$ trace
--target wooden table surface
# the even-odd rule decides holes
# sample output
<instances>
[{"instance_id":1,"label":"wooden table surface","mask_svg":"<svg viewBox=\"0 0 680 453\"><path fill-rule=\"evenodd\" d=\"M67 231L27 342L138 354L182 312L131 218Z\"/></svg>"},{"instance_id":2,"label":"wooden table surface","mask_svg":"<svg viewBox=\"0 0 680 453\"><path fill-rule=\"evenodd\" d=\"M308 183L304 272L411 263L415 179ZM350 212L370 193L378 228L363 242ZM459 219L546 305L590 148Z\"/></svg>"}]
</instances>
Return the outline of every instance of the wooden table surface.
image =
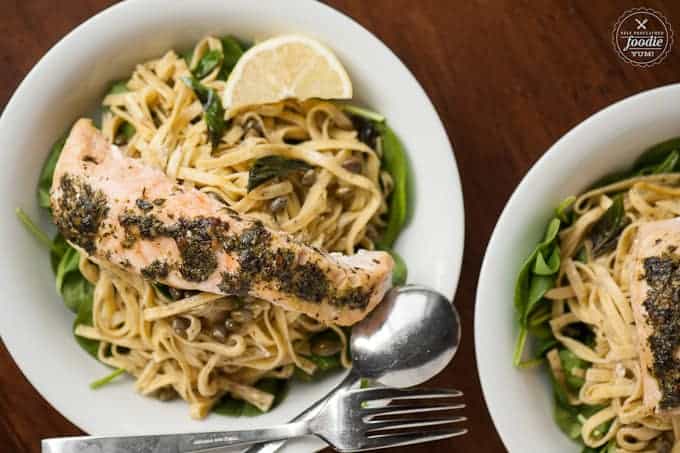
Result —
<instances>
[{"instance_id":1,"label":"wooden table surface","mask_svg":"<svg viewBox=\"0 0 680 453\"><path fill-rule=\"evenodd\" d=\"M400 449L404 452L505 452L486 410L476 370L473 341L473 318L476 283L485 247L497 218L512 191L532 164L565 132L604 106L641 91L680 80L680 4L677 0L655 1L536 0L532 1L504 0L331 0L327 2L355 19L385 42L413 72L434 103L454 145L465 194L466 218L465 256L456 302L463 319L463 344L453 364L430 384L460 388L466 393L470 433L459 439ZM4 0L0 22L0 106L4 106L19 83L35 63L56 42L77 25L114 2L107 0ZM0 452L38 452L40 438L82 433L39 396L18 369L4 346L0 344ZM650 69L638 69L619 60L609 38L614 21L627 9L646 5L664 13L676 30L676 44L666 61Z\"/></svg>"}]
</instances>

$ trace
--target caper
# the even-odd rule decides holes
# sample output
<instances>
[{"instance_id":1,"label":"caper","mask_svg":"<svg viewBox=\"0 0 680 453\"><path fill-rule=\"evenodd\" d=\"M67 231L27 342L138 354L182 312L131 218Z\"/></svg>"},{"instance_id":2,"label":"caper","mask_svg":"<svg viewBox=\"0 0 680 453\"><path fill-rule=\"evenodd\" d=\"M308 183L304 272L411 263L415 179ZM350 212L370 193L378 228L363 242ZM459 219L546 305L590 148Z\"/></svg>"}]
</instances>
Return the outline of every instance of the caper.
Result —
<instances>
[{"instance_id":1,"label":"caper","mask_svg":"<svg viewBox=\"0 0 680 453\"><path fill-rule=\"evenodd\" d=\"M316 355L321 356L331 356L336 354L340 351L342 347L340 342L335 340L328 339L320 339L314 342L311 347L311 352Z\"/></svg>"},{"instance_id":2,"label":"caper","mask_svg":"<svg viewBox=\"0 0 680 453\"><path fill-rule=\"evenodd\" d=\"M185 318L178 317L173 319L172 323L172 327L177 334L180 334L185 333L186 329L190 326L190 321Z\"/></svg>"},{"instance_id":3,"label":"caper","mask_svg":"<svg viewBox=\"0 0 680 453\"><path fill-rule=\"evenodd\" d=\"M284 196L280 196L273 199L270 204L270 210L275 213L282 211L287 207L288 199Z\"/></svg>"},{"instance_id":4,"label":"caper","mask_svg":"<svg viewBox=\"0 0 680 453\"><path fill-rule=\"evenodd\" d=\"M223 342L227 338L228 332L226 327L222 324L216 324L212 329L211 335L216 339Z\"/></svg>"},{"instance_id":5,"label":"caper","mask_svg":"<svg viewBox=\"0 0 680 453\"><path fill-rule=\"evenodd\" d=\"M316 174L314 169L308 169L303 175L301 179L301 183L305 186L311 186L315 183L316 179Z\"/></svg>"},{"instance_id":6,"label":"caper","mask_svg":"<svg viewBox=\"0 0 680 453\"><path fill-rule=\"evenodd\" d=\"M241 328L240 324L232 319L228 319L224 321L225 330L230 331L237 331Z\"/></svg>"},{"instance_id":7,"label":"caper","mask_svg":"<svg viewBox=\"0 0 680 453\"><path fill-rule=\"evenodd\" d=\"M362 169L362 163L360 159L354 157L346 159L342 164L342 167L348 171L352 173L360 173Z\"/></svg>"},{"instance_id":8,"label":"caper","mask_svg":"<svg viewBox=\"0 0 680 453\"><path fill-rule=\"evenodd\" d=\"M235 310L231 312L231 318L235 321L239 323L242 323L250 321L253 319L253 315L251 311L247 309L243 309L239 310Z\"/></svg>"}]
</instances>

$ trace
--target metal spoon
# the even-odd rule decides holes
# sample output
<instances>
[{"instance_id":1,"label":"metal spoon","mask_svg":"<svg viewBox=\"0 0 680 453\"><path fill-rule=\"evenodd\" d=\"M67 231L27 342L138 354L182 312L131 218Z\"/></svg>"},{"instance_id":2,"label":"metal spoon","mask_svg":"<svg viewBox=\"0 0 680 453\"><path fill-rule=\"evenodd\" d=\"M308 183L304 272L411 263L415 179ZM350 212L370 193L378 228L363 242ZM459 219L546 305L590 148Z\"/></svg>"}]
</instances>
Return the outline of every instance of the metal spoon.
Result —
<instances>
[{"instance_id":1,"label":"metal spoon","mask_svg":"<svg viewBox=\"0 0 680 453\"><path fill-rule=\"evenodd\" d=\"M401 388L418 385L432 378L445 368L454 356L459 346L461 334L459 316L453 304L446 297L435 291L421 286L409 285L391 289L380 304L364 320L353 326L351 336L352 368L343 381L327 395L297 416L293 421L303 420L314 415L332 394L350 389L362 378L372 379L386 386ZM243 453L274 453L284 445L285 441L254 445Z\"/></svg>"}]
</instances>

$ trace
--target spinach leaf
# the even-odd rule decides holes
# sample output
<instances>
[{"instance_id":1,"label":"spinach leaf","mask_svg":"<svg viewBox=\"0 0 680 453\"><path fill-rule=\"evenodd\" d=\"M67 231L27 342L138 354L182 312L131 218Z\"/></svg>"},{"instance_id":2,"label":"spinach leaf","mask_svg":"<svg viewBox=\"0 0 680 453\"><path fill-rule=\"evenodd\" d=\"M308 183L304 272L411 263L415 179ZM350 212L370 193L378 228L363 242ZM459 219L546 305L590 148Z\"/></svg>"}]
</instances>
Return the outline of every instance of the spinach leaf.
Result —
<instances>
[{"instance_id":1,"label":"spinach leaf","mask_svg":"<svg viewBox=\"0 0 680 453\"><path fill-rule=\"evenodd\" d=\"M548 225L543 239L536 247L525 261L520 270L515 288L514 301L515 308L519 316L520 320L525 320L528 316L527 308L529 304L529 295L532 277L532 272L537 254L551 247L556 239L560 228L560 220L554 217Z\"/></svg>"},{"instance_id":2,"label":"spinach leaf","mask_svg":"<svg viewBox=\"0 0 680 453\"><path fill-rule=\"evenodd\" d=\"M243 54L245 49L247 46L232 36L226 36L221 38L223 58L222 67L217 79L223 80L227 80L228 76L235 66Z\"/></svg>"},{"instance_id":3,"label":"spinach leaf","mask_svg":"<svg viewBox=\"0 0 680 453\"><path fill-rule=\"evenodd\" d=\"M116 141L115 139L116 144L127 144L136 132L136 128L131 124L129 122L125 121L119 128L116 135Z\"/></svg>"},{"instance_id":4,"label":"spinach leaf","mask_svg":"<svg viewBox=\"0 0 680 453\"><path fill-rule=\"evenodd\" d=\"M268 156L256 160L249 172L247 191L249 192L268 181L276 177L285 177L293 172L300 171L304 171L313 168L305 162L300 160L289 159L279 156Z\"/></svg>"},{"instance_id":5,"label":"spinach leaf","mask_svg":"<svg viewBox=\"0 0 680 453\"><path fill-rule=\"evenodd\" d=\"M376 125L382 136L382 145L383 155L381 164L384 169L391 174L393 180L394 186L393 190L389 198L389 209L387 222L387 226L382 236L376 243L377 248L384 250L391 249L397 237L406 223L408 215L408 179L409 175L408 162L404 148L395 133L384 123L380 123Z\"/></svg>"},{"instance_id":6,"label":"spinach leaf","mask_svg":"<svg viewBox=\"0 0 680 453\"><path fill-rule=\"evenodd\" d=\"M677 167L678 161L680 157L680 152L677 150L673 150L666 158L666 159L659 164L646 169L640 171L641 174L646 174L646 170L650 172L650 174L654 174L669 173L674 171Z\"/></svg>"},{"instance_id":7,"label":"spinach leaf","mask_svg":"<svg viewBox=\"0 0 680 453\"><path fill-rule=\"evenodd\" d=\"M72 248L66 241L63 236L58 232L51 244L50 256L51 266L54 273L56 276L59 264L64 256L68 250Z\"/></svg>"},{"instance_id":8,"label":"spinach leaf","mask_svg":"<svg viewBox=\"0 0 680 453\"><path fill-rule=\"evenodd\" d=\"M569 438L574 439L580 438L581 430L582 425L578 419L578 407L563 404L558 400L556 400L554 408L554 418L557 425L563 433L565 433Z\"/></svg>"},{"instance_id":9,"label":"spinach leaf","mask_svg":"<svg viewBox=\"0 0 680 453\"><path fill-rule=\"evenodd\" d=\"M568 386L574 391L578 391L582 386L585 383L584 378L576 374L576 370L579 370L583 372L588 368L588 362L585 361L577 357L574 353L567 349L563 349L559 351L559 355L565 375L565 379Z\"/></svg>"},{"instance_id":10,"label":"spinach leaf","mask_svg":"<svg viewBox=\"0 0 680 453\"><path fill-rule=\"evenodd\" d=\"M75 272L79 272L79 265L80 255L73 247L69 247L62 256L57 266L56 275L56 286L57 292L62 293L63 286L65 277L70 273ZM72 309L74 307L68 307Z\"/></svg>"},{"instance_id":11,"label":"spinach leaf","mask_svg":"<svg viewBox=\"0 0 680 453\"><path fill-rule=\"evenodd\" d=\"M618 241L619 236L622 231L631 221L625 215L623 199L623 195L618 195L613 198L613 203L596 223L592 227L587 237L592 243L592 252L595 257L614 249Z\"/></svg>"},{"instance_id":12,"label":"spinach leaf","mask_svg":"<svg viewBox=\"0 0 680 453\"><path fill-rule=\"evenodd\" d=\"M514 300L514 305L520 328L516 343L513 358L514 365L520 367L536 364L538 359L522 363L522 357L527 338L530 318L533 312L539 307L545 293L554 286L554 275L559 268L559 249L556 242L561 223L558 218L553 218L548 225L542 241L537 245L523 264L518 275L515 287ZM532 330L537 331L539 327L534 325ZM549 257L546 262L545 255ZM555 272L549 273L553 268Z\"/></svg>"},{"instance_id":13,"label":"spinach leaf","mask_svg":"<svg viewBox=\"0 0 680 453\"><path fill-rule=\"evenodd\" d=\"M357 106L349 104L343 104L342 109L346 112L352 115L358 116L371 121L380 123L385 121L385 117L379 113Z\"/></svg>"},{"instance_id":14,"label":"spinach leaf","mask_svg":"<svg viewBox=\"0 0 680 453\"><path fill-rule=\"evenodd\" d=\"M74 321L73 326L74 337L78 344L95 359L98 359L98 355L99 341L88 339L75 334L76 327L81 324L89 326L93 326L93 294L94 286L82 277L68 292L73 291L72 298L78 299L78 303L73 305L78 307L77 315Z\"/></svg>"},{"instance_id":15,"label":"spinach leaf","mask_svg":"<svg viewBox=\"0 0 680 453\"><path fill-rule=\"evenodd\" d=\"M152 284L156 290L166 298L171 301L174 300L168 286L157 282L156 282Z\"/></svg>"},{"instance_id":16,"label":"spinach leaf","mask_svg":"<svg viewBox=\"0 0 680 453\"><path fill-rule=\"evenodd\" d=\"M555 215L561 222L565 224L569 224L571 220L569 214L568 210L576 200L576 196L571 196L566 198L560 202L555 211Z\"/></svg>"},{"instance_id":17,"label":"spinach leaf","mask_svg":"<svg viewBox=\"0 0 680 453\"><path fill-rule=\"evenodd\" d=\"M389 251L394 260L394 268L392 272L392 283L394 286L401 285L405 284L407 279L408 271L405 263L400 255L393 250Z\"/></svg>"},{"instance_id":18,"label":"spinach leaf","mask_svg":"<svg viewBox=\"0 0 680 453\"><path fill-rule=\"evenodd\" d=\"M52 242L49 238L46 233L41 230L32 220L21 208L17 208L15 212L17 216L26 229L37 239L44 245L52 249Z\"/></svg>"},{"instance_id":19,"label":"spinach leaf","mask_svg":"<svg viewBox=\"0 0 680 453\"><path fill-rule=\"evenodd\" d=\"M555 246L550 254L548 259L546 260L542 251L538 251L534 265L533 273L540 276L549 276L555 274L559 269L561 261L560 258L560 250L559 246Z\"/></svg>"},{"instance_id":20,"label":"spinach leaf","mask_svg":"<svg viewBox=\"0 0 680 453\"><path fill-rule=\"evenodd\" d=\"M108 375L91 383L90 386L91 389L95 390L105 386L112 382L115 378L123 374L126 370L122 368L118 368Z\"/></svg>"},{"instance_id":21,"label":"spinach leaf","mask_svg":"<svg viewBox=\"0 0 680 453\"><path fill-rule=\"evenodd\" d=\"M671 152L680 150L680 136L660 143L651 147L639 156L636 160L633 166L633 169L637 170L658 164L664 161Z\"/></svg>"},{"instance_id":22,"label":"spinach leaf","mask_svg":"<svg viewBox=\"0 0 680 453\"><path fill-rule=\"evenodd\" d=\"M638 158L630 169L612 173L598 180L591 188L596 188L611 184L632 177L653 174L676 172L680 171L680 137L676 137L653 146L643 153Z\"/></svg>"},{"instance_id":23,"label":"spinach leaf","mask_svg":"<svg viewBox=\"0 0 680 453\"><path fill-rule=\"evenodd\" d=\"M49 194L53 179L53 174L58 160L66 141L66 135L65 135L54 143L46 160L41 171L38 184L38 195L39 205L44 208L50 208L50 196Z\"/></svg>"},{"instance_id":24,"label":"spinach leaf","mask_svg":"<svg viewBox=\"0 0 680 453\"><path fill-rule=\"evenodd\" d=\"M129 91L127 84L128 80L119 80L114 82L113 82L108 91L107 90L107 95L114 94L119 94L124 93Z\"/></svg>"},{"instance_id":25,"label":"spinach leaf","mask_svg":"<svg viewBox=\"0 0 680 453\"><path fill-rule=\"evenodd\" d=\"M208 134L213 147L218 146L226 127L225 118L225 112L220 99L216 91L202 84L192 76L187 76L180 78L184 83L192 89L203 106L204 114L204 118L206 122L208 130Z\"/></svg>"},{"instance_id":26,"label":"spinach leaf","mask_svg":"<svg viewBox=\"0 0 680 453\"><path fill-rule=\"evenodd\" d=\"M237 417L244 416L254 416L261 415L263 412L256 407L244 401L236 399L229 395L224 395L212 409L213 412L221 415ZM274 395L274 400L270 410L276 407L284 399L288 389L288 380L282 379L265 378L261 380L254 386L260 390Z\"/></svg>"},{"instance_id":27,"label":"spinach leaf","mask_svg":"<svg viewBox=\"0 0 680 453\"><path fill-rule=\"evenodd\" d=\"M196 66L193 70L193 74L197 79L201 79L205 77L210 74L213 70L221 66L223 62L224 58L223 52L217 49L213 49L205 53L198 62Z\"/></svg>"},{"instance_id":28,"label":"spinach leaf","mask_svg":"<svg viewBox=\"0 0 680 453\"><path fill-rule=\"evenodd\" d=\"M331 371L336 370L341 368L340 353L330 356L319 356L313 354L305 357L309 360L313 362L317 367L315 375L319 373L325 373Z\"/></svg>"}]
</instances>

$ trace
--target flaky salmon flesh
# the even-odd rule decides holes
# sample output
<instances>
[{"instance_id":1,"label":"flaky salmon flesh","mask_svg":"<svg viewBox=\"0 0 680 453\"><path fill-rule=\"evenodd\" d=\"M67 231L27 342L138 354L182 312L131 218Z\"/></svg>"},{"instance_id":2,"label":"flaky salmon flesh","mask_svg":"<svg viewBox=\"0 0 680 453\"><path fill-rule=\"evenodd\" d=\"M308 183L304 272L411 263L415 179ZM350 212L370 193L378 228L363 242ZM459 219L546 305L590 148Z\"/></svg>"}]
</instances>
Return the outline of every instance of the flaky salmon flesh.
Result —
<instances>
[{"instance_id":1,"label":"flaky salmon flesh","mask_svg":"<svg viewBox=\"0 0 680 453\"><path fill-rule=\"evenodd\" d=\"M643 223L639 228L632 251L635 255L635 263L630 285L630 294L638 335L638 344L643 384L643 403L646 408L657 413L667 415L680 414L680 249L680 218Z\"/></svg>"},{"instance_id":2,"label":"flaky salmon flesh","mask_svg":"<svg viewBox=\"0 0 680 453\"><path fill-rule=\"evenodd\" d=\"M51 204L54 220L61 234L76 248L96 261L110 263L154 281L179 289L196 290L218 294L256 297L325 322L348 326L362 319L379 303L390 286L394 262L387 252L362 250L354 255L327 253L297 240L287 234L267 228L259 221L240 216L218 200L196 189L183 187L169 178L160 170L143 164L140 160L126 157L118 147L109 143L89 120L81 119L73 126L55 169L51 191Z\"/></svg>"}]
</instances>

